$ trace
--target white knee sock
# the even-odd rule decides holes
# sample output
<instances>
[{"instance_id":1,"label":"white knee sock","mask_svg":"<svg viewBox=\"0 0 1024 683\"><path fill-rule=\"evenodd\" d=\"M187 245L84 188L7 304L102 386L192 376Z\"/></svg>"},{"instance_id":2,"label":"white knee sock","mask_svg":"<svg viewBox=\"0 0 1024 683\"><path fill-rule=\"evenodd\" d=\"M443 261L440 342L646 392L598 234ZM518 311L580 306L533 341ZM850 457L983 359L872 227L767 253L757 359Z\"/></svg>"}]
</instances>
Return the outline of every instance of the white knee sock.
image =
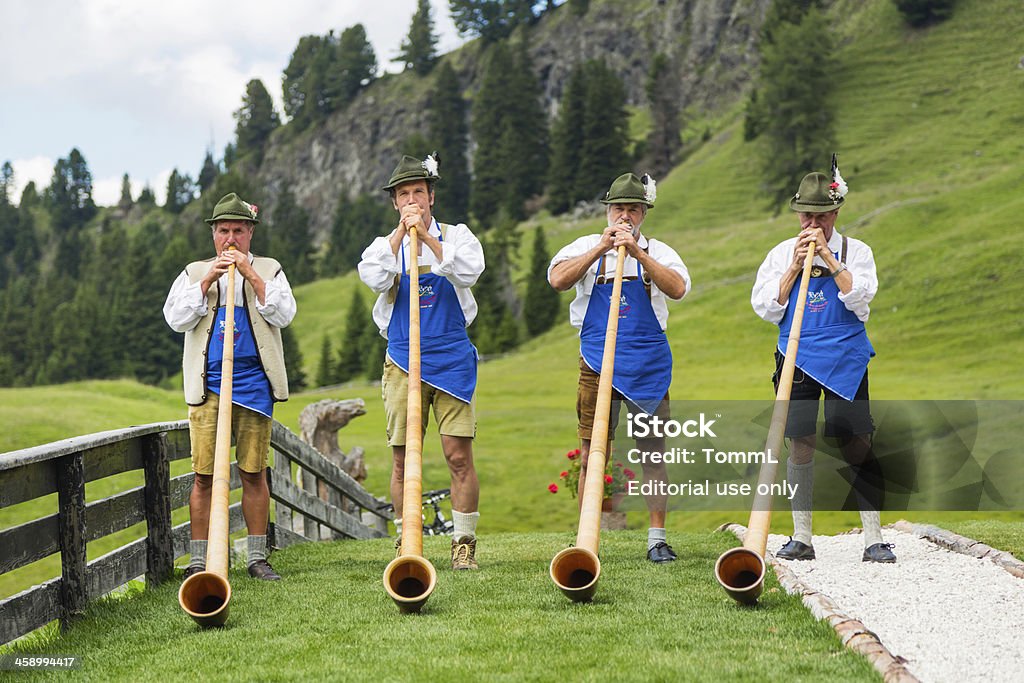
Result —
<instances>
[{"instance_id":1,"label":"white knee sock","mask_svg":"<svg viewBox=\"0 0 1024 683\"><path fill-rule=\"evenodd\" d=\"M393 522L396 528L396 535L401 538L402 530L402 526L403 518L394 518Z\"/></svg>"},{"instance_id":2,"label":"white knee sock","mask_svg":"<svg viewBox=\"0 0 1024 683\"><path fill-rule=\"evenodd\" d=\"M188 567L194 567L205 568L206 558L208 546L208 541L204 539L200 540L191 539L190 542L190 553L191 557Z\"/></svg>"},{"instance_id":3,"label":"white knee sock","mask_svg":"<svg viewBox=\"0 0 1024 683\"><path fill-rule=\"evenodd\" d=\"M650 527L648 531L647 545L649 550L653 548L658 542L667 542L667 533L665 528L660 528Z\"/></svg>"},{"instance_id":4,"label":"white knee sock","mask_svg":"<svg viewBox=\"0 0 1024 683\"><path fill-rule=\"evenodd\" d=\"M791 502L794 527L793 539L811 546L812 536L813 496L813 460L804 464L795 464L790 457L787 462L787 479L790 486L797 485Z\"/></svg>"},{"instance_id":5,"label":"white knee sock","mask_svg":"<svg viewBox=\"0 0 1024 683\"><path fill-rule=\"evenodd\" d=\"M860 515L863 529L865 548L875 544L883 542L880 524L880 512L871 510L861 510Z\"/></svg>"},{"instance_id":6,"label":"white knee sock","mask_svg":"<svg viewBox=\"0 0 1024 683\"><path fill-rule=\"evenodd\" d=\"M479 512L465 513L453 510L454 531L453 536L455 541L468 541L475 538L475 532L479 516Z\"/></svg>"},{"instance_id":7,"label":"white knee sock","mask_svg":"<svg viewBox=\"0 0 1024 683\"><path fill-rule=\"evenodd\" d=\"M267 559L267 539L266 535L248 535L248 555L247 566L251 566L258 561Z\"/></svg>"}]
</instances>

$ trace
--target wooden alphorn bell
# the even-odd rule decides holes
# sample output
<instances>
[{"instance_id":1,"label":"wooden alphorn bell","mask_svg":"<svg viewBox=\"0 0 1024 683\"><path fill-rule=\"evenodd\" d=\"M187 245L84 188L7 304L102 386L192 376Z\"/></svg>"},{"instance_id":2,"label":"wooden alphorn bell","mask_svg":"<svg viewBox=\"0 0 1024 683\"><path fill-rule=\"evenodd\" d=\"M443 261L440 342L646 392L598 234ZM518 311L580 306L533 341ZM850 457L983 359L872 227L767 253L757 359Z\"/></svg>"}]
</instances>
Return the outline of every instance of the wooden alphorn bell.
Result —
<instances>
[{"instance_id":1,"label":"wooden alphorn bell","mask_svg":"<svg viewBox=\"0 0 1024 683\"><path fill-rule=\"evenodd\" d=\"M183 582L179 590L179 605L201 627L222 626L227 618L231 592L228 575L230 464L234 347L235 280L236 269L234 263L228 267L228 274L223 353L211 498L206 566L204 571L196 573Z\"/></svg>"},{"instance_id":2,"label":"wooden alphorn bell","mask_svg":"<svg viewBox=\"0 0 1024 683\"><path fill-rule=\"evenodd\" d=\"M593 597L601 571L601 564L598 555L600 537L601 511L604 494L604 474L607 452L611 406L612 384L624 263L626 252L625 246L619 246L617 253L616 268L610 302L603 354L584 489L582 496L576 545L561 551L551 561L549 574L556 586L569 598L575 602L589 602Z\"/></svg>"},{"instance_id":3,"label":"wooden alphorn bell","mask_svg":"<svg viewBox=\"0 0 1024 683\"><path fill-rule=\"evenodd\" d=\"M384 588L403 614L419 612L436 586L436 570L422 554L423 529L421 512L422 502L422 416L421 371L418 240L416 228L411 226L408 230L410 252L409 343L408 391L403 499L403 524L400 554L387 565L383 575Z\"/></svg>"},{"instance_id":4,"label":"wooden alphorn bell","mask_svg":"<svg viewBox=\"0 0 1024 683\"><path fill-rule=\"evenodd\" d=\"M806 302L811 268L815 253L815 242L808 243L808 251L804 261L801 281L783 365L766 442L765 451L773 456L762 463L747 530L741 547L730 549L719 557L715 565L715 576L728 595L738 602L750 605L755 604L762 592L766 569L765 556L772 511L772 498L769 491L777 476L777 461L784 448L784 438L801 329Z\"/></svg>"}]
</instances>

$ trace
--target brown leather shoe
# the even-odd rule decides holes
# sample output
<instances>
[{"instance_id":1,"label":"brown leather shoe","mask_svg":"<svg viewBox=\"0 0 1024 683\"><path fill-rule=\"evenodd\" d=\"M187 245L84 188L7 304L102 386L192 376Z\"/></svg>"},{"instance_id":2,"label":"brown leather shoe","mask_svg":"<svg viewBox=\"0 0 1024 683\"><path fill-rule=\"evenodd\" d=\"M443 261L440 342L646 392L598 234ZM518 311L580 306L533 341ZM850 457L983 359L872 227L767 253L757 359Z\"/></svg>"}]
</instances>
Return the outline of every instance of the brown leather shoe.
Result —
<instances>
[{"instance_id":1,"label":"brown leather shoe","mask_svg":"<svg viewBox=\"0 0 1024 683\"><path fill-rule=\"evenodd\" d=\"M453 539L451 548L452 566L452 570L474 570L478 569L478 565L475 559L476 539L475 537L466 542L458 542Z\"/></svg>"},{"instance_id":2,"label":"brown leather shoe","mask_svg":"<svg viewBox=\"0 0 1024 683\"><path fill-rule=\"evenodd\" d=\"M269 563L265 560L259 560L248 566L248 572L251 578L267 581L276 581L281 580L281 576L276 573Z\"/></svg>"}]
</instances>

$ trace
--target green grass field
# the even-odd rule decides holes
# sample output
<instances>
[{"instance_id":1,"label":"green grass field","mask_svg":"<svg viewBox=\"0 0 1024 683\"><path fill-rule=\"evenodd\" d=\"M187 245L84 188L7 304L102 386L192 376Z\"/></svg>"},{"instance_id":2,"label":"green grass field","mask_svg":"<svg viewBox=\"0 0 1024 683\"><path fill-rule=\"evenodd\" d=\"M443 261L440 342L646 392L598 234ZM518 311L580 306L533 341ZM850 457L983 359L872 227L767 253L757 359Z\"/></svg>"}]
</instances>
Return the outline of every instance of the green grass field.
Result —
<instances>
[{"instance_id":1,"label":"green grass field","mask_svg":"<svg viewBox=\"0 0 1024 683\"><path fill-rule=\"evenodd\" d=\"M607 538L608 563L620 565L602 589L601 620L586 619L550 591L543 569L555 549L568 542L577 520L574 499L545 490L559 475L566 451L575 447L575 390L578 341L565 313L569 299L563 297L563 319L552 331L481 365L477 398L479 434L474 448L482 489L480 530L486 573L448 578L437 591L433 631L418 632L419 620L396 621L378 585L386 548L372 543L293 549L277 556L294 580L281 587L287 594L306 595L305 576L326 588L311 597L309 625L331 645L323 650L292 638L300 615L266 611L269 587L253 586L239 592L238 619L225 632L182 640L188 647L211 653L235 644L219 640L259 627L266 646L251 654L257 671L280 652L296 669L274 669L282 679L330 670L343 679L347 659L392 678L397 655L415 656L417 674L446 675L467 661L498 678L578 676L615 679L645 674L639 663L652 659L671 667L664 678L714 678L755 678L866 679L872 675L860 661L841 653L821 624L812 624L795 601L771 592L772 608L754 613L729 608L709 582L713 558L732 541L707 533L723 521L746 521L747 511L674 513L668 519L673 541L689 559L660 578L626 549L639 542L635 531ZM1024 71L1017 67L1024 16L1014 3L961 0L951 21L919 32L904 28L891 1L838 0L832 8L841 42L836 85L840 163L851 190L838 229L873 246L881 283L867 328L878 354L870 366L873 399L1023 399L1024 388L1024 296L1018 274L1024 259L1014 236L1024 204L1020 97ZM756 149L743 141L739 110L715 120L712 136L659 184L659 199L643 230L675 247L687 263L695 287L683 302L672 305L668 333L675 359L672 397L685 400L769 399L775 329L754 316L748 299L756 268L770 247L795 233L797 221L787 209L776 215L760 191ZM119 381L0 391L0 452L100 430L185 417L181 393ZM164 588L127 605L103 606L58 649L89 653L97 672L163 661L166 673L192 673L190 658L166 649L190 627L183 618L141 628L134 664L127 663L128 642L104 631L166 614L172 589ZM339 433L342 450L358 444L366 450L369 490L384 495L390 466L378 384L358 380L338 388L304 393L277 407L276 418L296 431L300 409L321 398L364 398L368 412ZM299 314L294 323L309 377L314 376L323 333L340 340L356 275L352 274L297 287ZM937 524L1024 556L1024 511L998 513L890 513L884 523L901 517ZM542 214L525 223L514 279L522 292L533 227L542 224L551 250L600 227L601 221L568 222ZM56 574L52 558L0 577L0 597ZM425 487L449 485L435 432L425 443ZM0 528L55 511L56 500L43 500L0 511ZM818 513L815 533L833 532L860 525L856 513ZM90 501L141 481L141 473L94 483L87 490ZM90 544L90 559L126 541L136 530ZM203 670L219 677L244 676L235 658ZM746 634L777 618L774 635L752 648ZM775 650L801 642L801 657L789 661ZM791 528L788 514L777 514L772 531L785 534ZM728 655L747 642L742 670ZM551 532L537 537L493 536L500 532ZM643 513L629 513L632 530L646 526ZM487 608L467 618L465 607L476 600ZM771 663L787 660L797 669L778 672ZM644 602L650 596L668 594L672 601ZM579 645L600 642L605 652Z\"/></svg>"},{"instance_id":2,"label":"green grass field","mask_svg":"<svg viewBox=\"0 0 1024 683\"><path fill-rule=\"evenodd\" d=\"M809 619L798 597L787 596L771 578L759 608L738 607L717 586L707 568L734 540L731 535L696 532L680 536L676 546L683 558L672 565L654 566L642 559L644 536L637 532L605 532L601 549L602 573L594 603L578 606L560 594L546 574L550 558L572 540L569 534L503 534L489 537L479 554L481 571L454 573L447 566L447 539L427 539L424 552L438 570L437 586L421 614L402 616L384 591L381 576L393 549L388 541L326 543L289 548L272 559L285 578L279 585L253 582L237 569L230 576L233 592L227 628L203 632L178 608L175 581L133 598L96 605L83 622L59 639L52 630L29 638L14 649L23 653L75 653L83 656L81 679L161 678L171 680L451 680L675 680L698 681L827 680L879 680L868 662L841 646L828 624Z\"/></svg>"}]
</instances>

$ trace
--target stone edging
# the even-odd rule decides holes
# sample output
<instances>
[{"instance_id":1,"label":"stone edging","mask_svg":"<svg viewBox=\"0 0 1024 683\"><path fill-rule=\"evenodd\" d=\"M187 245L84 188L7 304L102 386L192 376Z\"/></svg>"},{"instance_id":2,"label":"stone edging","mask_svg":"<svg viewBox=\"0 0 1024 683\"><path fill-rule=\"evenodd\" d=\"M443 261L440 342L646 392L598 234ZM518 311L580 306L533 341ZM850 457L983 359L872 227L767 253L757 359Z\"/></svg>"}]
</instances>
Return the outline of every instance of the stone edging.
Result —
<instances>
[{"instance_id":1,"label":"stone edging","mask_svg":"<svg viewBox=\"0 0 1024 683\"><path fill-rule=\"evenodd\" d=\"M920 683L919 679L908 670L905 665L906 660L893 654L881 643L876 634L865 627L863 623L849 616L829 596L811 589L801 582L791 570L783 564L775 560L774 556L769 551L765 559L773 567L778 581L789 594L800 594L804 604L817 619L827 620L833 628L844 645L866 657L887 683ZM732 523L720 526L717 531L730 531L742 542L747 529L743 525Z\"/></svg>"},{"instance_id":2,"label":"stone edging","mask_svg":"<svg viewBox=\"0 0 1024 683\"><path fill-rule=\"evenodd\" d=\"M903 520L885 526L893 529L918 536L951 551L981 559L987 559L1015 577L1024 579L1024 562L1008 552L996 549L979 541L960 535L937 526L915 523Z\"/></svg>"}]
</instances>

